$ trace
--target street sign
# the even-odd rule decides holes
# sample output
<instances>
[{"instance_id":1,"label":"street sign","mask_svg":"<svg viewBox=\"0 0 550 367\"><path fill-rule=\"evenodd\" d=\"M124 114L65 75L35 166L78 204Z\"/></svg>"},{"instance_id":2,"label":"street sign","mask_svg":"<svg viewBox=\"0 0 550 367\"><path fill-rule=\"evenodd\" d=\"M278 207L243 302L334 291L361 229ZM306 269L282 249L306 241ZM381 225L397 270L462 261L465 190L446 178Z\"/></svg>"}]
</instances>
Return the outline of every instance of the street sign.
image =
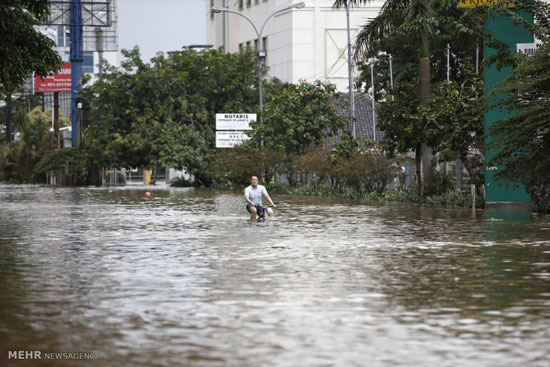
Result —
<instances>
[{"instance_id":1,"label":"street sign","mask_svg":"<svg viewBox=\"0 0 550 367\"><path fill-rule=\"evenodd\" d=\"M529 56L531 56L542 46L542 42L536 42L534 43L517 43L516 46L516 52L519 53Z\"/></svg>"},{"instance_id":2,"label":"street sign","mask_svg":"<svg viewBox=\"0 0 550 367\"><path fill-rule=\"evenodd\" d=\"M216 114L216 130L253 130L250 126L250 122L257 120L257 114L233 114L229 113L225 114Z\"/></svg>"},{"instance_id":3,"label":"street sign","mask_svg":"<svg viewBox=\"0 0 550 367\"><path fill-rule=\"evenodd\" d=\"M480 6L485 5L493 5L503 1L504 0L460 0L459 7L460 8L468 8ZM515 7L515 4L514 4L510 2L505 6L510 7Z\"/></svg>"},{"instance_id":4,"label":"street sign","mask_svg":"<svg viewBox=\"0 0 550 367\"><path fill-rule=\"evenodd\" d=\"M232 148L236 145L240 145L244 141L251 139L247 134L241 131L216 131L216 148Z\"/></svg>"},{"instance_id":5,"label":"street sign","mask_svg":"<svg viewBox=\"0 0 550 367\"><path fill-rule=\"evenodd\" d=\"M56 73L50 74L44 78L36 75L36 92L71 92L71 62L65 62L60 70Z\"/></svg>"}]
</instances>

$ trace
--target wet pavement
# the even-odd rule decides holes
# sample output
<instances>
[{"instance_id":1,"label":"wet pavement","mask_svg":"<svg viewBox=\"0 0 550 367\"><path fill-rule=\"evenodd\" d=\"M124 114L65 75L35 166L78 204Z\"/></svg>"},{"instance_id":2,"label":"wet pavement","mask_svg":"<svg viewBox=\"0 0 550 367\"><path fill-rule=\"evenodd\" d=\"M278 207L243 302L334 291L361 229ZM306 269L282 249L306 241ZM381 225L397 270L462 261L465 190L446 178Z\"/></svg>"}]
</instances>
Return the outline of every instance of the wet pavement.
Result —
<instances>
[{"instance_id":1,"label":"wet pavement","mask_svg":"<svg viewBox=\"0 0 550 367\"><path fill-rule=\"evenodd\" d=\"M550 217L454 208L397 204L364 205L360 202L272 195L276 204L275 215L264 223L249 223L242 195L198 189L153 189L151 198L144 197L145 188L59 188L24 185L0 185L0 366L236 366L243 367L334 366L509 366L550 367ZM27 360L8 359L10 351L41 351L41 359ZM45 353L81 353L95 359L45 359Z\"/></svg>"}]
</instances>

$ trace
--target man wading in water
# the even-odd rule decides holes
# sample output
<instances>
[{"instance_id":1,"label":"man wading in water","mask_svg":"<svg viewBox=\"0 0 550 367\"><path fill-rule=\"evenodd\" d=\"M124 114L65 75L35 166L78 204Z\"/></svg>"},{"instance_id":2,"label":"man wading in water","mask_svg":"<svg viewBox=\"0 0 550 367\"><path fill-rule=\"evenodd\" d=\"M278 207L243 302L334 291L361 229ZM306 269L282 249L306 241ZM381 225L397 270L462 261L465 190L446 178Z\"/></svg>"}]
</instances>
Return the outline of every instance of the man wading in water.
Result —
<instances>
[{"instance_id":1,"label":"man wading in water","mask_svg":"<svg viewBox=\"0 0 550 367\"><path fill-rule=\"evenodd\" d=\"M245 189L245 200L247 203L246 208L251 215L250 220L255 222L256 218L256 213L259 217L258 220L265 219L264 214L265 209L262 206L262 197L264 194L274 208L275 206L268 193L264 186L258 184L258 176L252 176L250 182L252 184Z\"/></svg>"}]
</instances>

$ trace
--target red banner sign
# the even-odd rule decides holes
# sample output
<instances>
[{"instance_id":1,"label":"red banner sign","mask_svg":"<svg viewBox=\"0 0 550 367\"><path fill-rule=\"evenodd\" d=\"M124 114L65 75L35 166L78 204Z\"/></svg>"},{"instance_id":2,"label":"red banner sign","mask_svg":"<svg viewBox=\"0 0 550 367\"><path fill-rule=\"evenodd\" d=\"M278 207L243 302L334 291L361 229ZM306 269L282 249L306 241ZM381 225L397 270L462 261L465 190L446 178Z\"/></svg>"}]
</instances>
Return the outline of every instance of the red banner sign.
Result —
<instances>
[{"instance_id":1,"label":"red banner sign","mask_svg":"<svg viewBox=\"0 0 550 367\"><path fill-rule=\"evenodd\" d=\"M39 76L36 76L36 81L35 88L36 92L71 92L71 62L64 62L61 70L56 73L49 74L47 77L43 78Z\"/></svg>"}]
</instances>

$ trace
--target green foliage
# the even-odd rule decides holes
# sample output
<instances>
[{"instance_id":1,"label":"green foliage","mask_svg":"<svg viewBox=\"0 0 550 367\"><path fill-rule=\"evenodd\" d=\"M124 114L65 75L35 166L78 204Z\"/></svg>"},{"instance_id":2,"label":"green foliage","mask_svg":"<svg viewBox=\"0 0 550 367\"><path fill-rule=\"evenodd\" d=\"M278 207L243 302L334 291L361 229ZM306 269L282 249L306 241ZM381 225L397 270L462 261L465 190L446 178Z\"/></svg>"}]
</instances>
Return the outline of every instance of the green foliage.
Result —
<instances>
[{"instance_id":1,"label":"green foliage","mask_svg":"<svg viewBox=\"0 0 550 367\"><path fill-rule=\"evenodd\" d=\"M432 195L440 195L454 190L455 183L454 181L454 177L447 174L439 171L433 170L432 175L432 180L431 184L425 194L429 196Z\"/></svg>"},{"instance_id":2,"label":"green foliage","mask_svg":"<svg viewBox=\"0 0 550 367\"><path fill-rule=\"evenodd\" d=\"M41 107L37 107L21 118L21 138L19 142L4 145L2 149L2 159L0 162L0 179L12 180L22 182L32 181L33 177L32 172L33 167L41 158L45 153L55 148L55 144L53 139L53 135L49 130L51 123L51 114L48 112L43 112Z\"/></svg>"},{"instance_id":3,"label":"green foliage","mask_svg":"<svg viewBox=\"0 0 550 367\"><path fill-rule=\"evenodd\" d=\"M269 182L276 172L281 172L285 158L285 154L281 151L270 149L265 149L261 150L255 147L248 145L244 145L229 149L220 149L217 153L213 165L213 170L217 178L218 183L237 185L248 185L250 181L250 177L254 175L259 176L262 171L262 161L265 174L265 182Z\"/></svg>"},{"instance_id":4,"label":"green foliage","mask_svg":"<svg viewBox=\"0 0 550 367\"><path fill-rule=\"evenodd\" d=\"M434 194L425 198L424 202L427 203L432 204L447 205L465 207L472 207L472 195L468 192L460 192L455 190L451 190L443 193L438 194ZM476 195L476 208L484 208L484 202L482 197Z\"/></svg>"},{"instance_id":5,"label":"green foliage","mask_svg":"<svg viewBox=\"0 0 550 367\"><path fill-rule=\"evenodd\" d=\"M373 193L381 194L385 191L387 186L396 178L397 172L397 166L389 159L385 156L379 147L367 141L365 141L347 156L341 156L335 160L335 171L339 178L340 185L350 187L360 194L365 193Z\"/></svg>"},{"instance_id":6,"label":"green foliage","mask_svg":"<svg viewBox=\"0 0 550 367\"><path fill-rule=\"evenodd\" d=\"M128 51L122 51L125 58L120 69L108 66L103 78L88 89L88 95L91 102L91 125L85 133L88 156L95 156L97 165L115 167L149 167L170 165L179 168L185 167L189 173L194 174L198 182L207 185L211 182L211 164L215 150L215 114L226 112L256 112L257 83L256 60L252 53L225 54L220 50L206 50L198 52L191 49L185 49L158 56L149 64L141 60L138 47Z\"/></svg>"},{"instance_id":7,"label":"green foliage","mask_svg":"<svg viewBox=\"0 0 550 367\"><path fill-rule=\"evenodd\" d=\"M311 182L314 187L318 187L324 181L330 179L332 183L331 186L334 187L337 181L336 179L337 175L330 150L325 147L312 145L306 152L298 157L296 167L299 171L312 174Z\"/></svg>"},{"instance_id":8,"label":"green foliage","mask_svg":"<svg viewBox=\"0 0 550 367\"><path fill-rule=\"evenodd\" d=\"M0 5L0 94L12 93L20 87L28 76L34 71L39 75L45 76L49 72L53 71L59 68L61 64L61 57L52 49L55 45L53 41L36 30L34 26L41 25L47 16L48 10L48 0L3 0Z\"/></svg>"},{"instance_id":9,"label":"green foliage","mask_svg":"<svg viewBox=\"0 0 550 367\"><path fill-rule=\"evenodd\" d=\"M343 119L337 112L337 104L345 103L344 99L339 97L334 86L317 81L313 84L305 82L285 85L279 93L270 94L265 106L262 122L253 123L253 131L252 140L259 144L263 137L266 147L277 150L281 150L288 154L301 154L313 144L318 145L324 142L326 137L336 134L343 126Z\"/></svg>"},{"instance_id":10,"label":"green foliage","mask_svg":"<svg viewBox=\"0 0 550 367\"><path fill-rule=\"evenodd\" d=\"M436 152L440 153L440 160L453 160L459 157L464 163L465 167L476 186L481 186L483 182L483 167L478 162L481 157L472 160L472 152L483 152L483 97L482 82L479 75L473 72L471 64L465 64L461 69L464 80L460 83L452 82L440 82L432 85L431 100L426 106L418 105L414 92L416 88L415 83L401 83L393 89L395 99L383 103L379 109L378 126L385 132L384 143L387 150L390 154L407 152L415 149L420 143L424 142Z\"/></svg>"},{"instance_id":11,"label":"green foliage","mask_svg":"<svg viewBox=\"0 0 550 367\"><path fill-rule=\"evenodd\" d=\"M490 130L494 140L488 147L496 154L488 165L499 167L498 176L513 182L522 182L531 196L537 210L549 212L550 185L550 72L550 42L546 41L534 55L524 60L501 86L498 91L506 96L499 103L500 108L509 110L513 112L511 117L496 122Z\"/></svg>"},{"instance_id":12,"label":"green foliage","mask_svg":"<svg viewBox=\"0 0 550 367\"><path fill-rule=\"evenodd\" d=\"M44 182L46 178L46 174L50 172L62 171L64 172L66 168L70 167L72 168L76 166L81 167L82 163L82 158L81 153L78 148L67 148L63 149L50 150L42 156L42 157L33 168L32 172L33 178L35 182Z\"/></svg>"},{"instance_id":13,"label":"green foliage","mask_svg":"<svg viewBox=\"0 0 550 367\"><path fill-rule=\"evenodd\" d=\"M170 186L173 187L192 187L193 185L193 183L182 177L180 177L173 181Z\"/></svg>"}]
</instances>

